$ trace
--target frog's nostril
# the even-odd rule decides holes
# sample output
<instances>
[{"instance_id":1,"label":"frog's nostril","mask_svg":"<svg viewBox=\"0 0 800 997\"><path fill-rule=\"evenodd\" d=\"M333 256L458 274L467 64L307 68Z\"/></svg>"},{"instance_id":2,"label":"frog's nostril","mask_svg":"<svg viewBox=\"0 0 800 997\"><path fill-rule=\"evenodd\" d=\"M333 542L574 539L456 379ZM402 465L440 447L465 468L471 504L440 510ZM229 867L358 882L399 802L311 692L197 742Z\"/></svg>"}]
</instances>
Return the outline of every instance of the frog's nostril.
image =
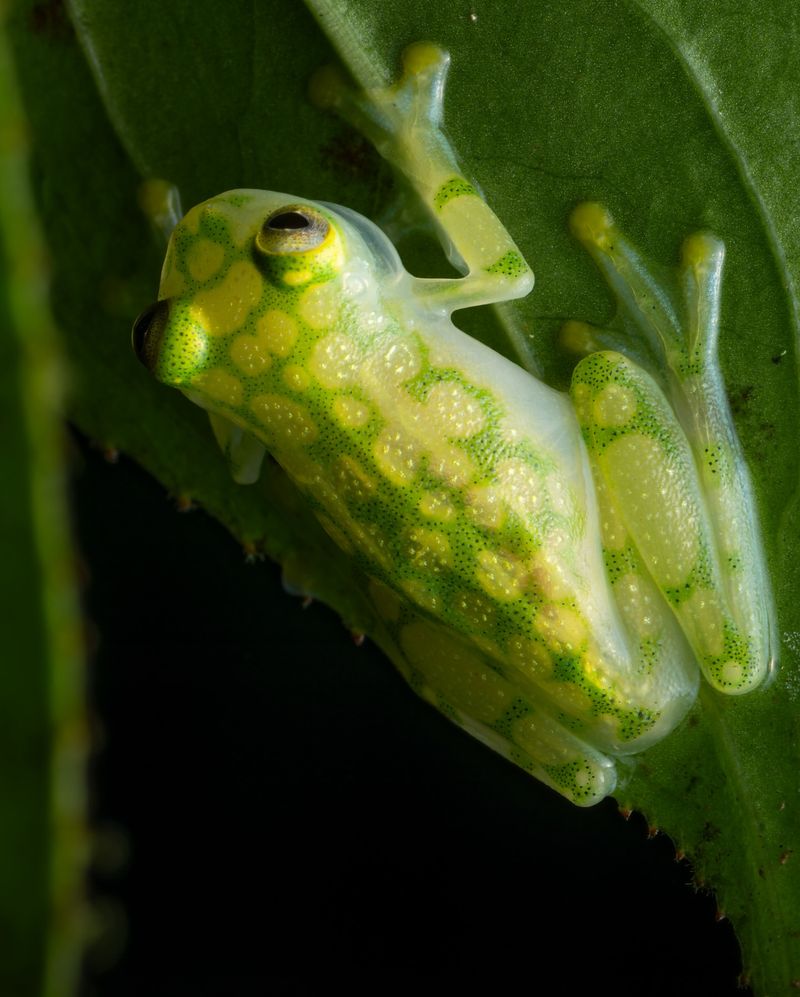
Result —
<instances>
[{"instance_id":1,"label":"frog's nostril","mask_svg":"<svg viewBox=\"0 0 800 997\"><path fill-rule=\"evenodd\" d=\"M169 313L169 303L166 299L155 303L143 311L135 321L132 330L132 346L135 354L141 363L152 371L156 361L163 332Z\"/></svg>"}]
</instances>

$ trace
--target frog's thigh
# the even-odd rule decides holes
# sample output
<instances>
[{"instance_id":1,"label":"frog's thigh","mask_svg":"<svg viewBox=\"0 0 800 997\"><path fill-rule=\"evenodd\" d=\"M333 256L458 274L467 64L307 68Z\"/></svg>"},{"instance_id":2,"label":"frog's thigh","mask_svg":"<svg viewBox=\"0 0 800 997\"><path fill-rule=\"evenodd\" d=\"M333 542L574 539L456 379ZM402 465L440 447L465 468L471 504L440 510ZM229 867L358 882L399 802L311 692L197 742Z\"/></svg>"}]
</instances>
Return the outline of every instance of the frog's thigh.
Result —
<instances>
[{"instance_id":1,"label":"frog's thigh","mask_svg":"<svg viewBox=\"0 0 800 997\"><path fill-rule=\"evenodd\" d=\"M661 591L692 584L703 553L703 514L696 473L689 447L668 403L653 379L632 362L619 353L605 352L590 355L578 365L573 376L571 392L592 459L602 475L626 525Z\"/></svg>"},{"instance_id":2,"label":"frog's thigh","mask_svg":"<svg viewBox=\"0 0 800 997\"><path fill-rule=\"evenodd\" d=\"M251 435L221 415L209 413L209 418L215 438L229 465L232 477L238 484L252 484L258 479L263 459L266 452L265 447Z\"/></svg>"}]
</instances>

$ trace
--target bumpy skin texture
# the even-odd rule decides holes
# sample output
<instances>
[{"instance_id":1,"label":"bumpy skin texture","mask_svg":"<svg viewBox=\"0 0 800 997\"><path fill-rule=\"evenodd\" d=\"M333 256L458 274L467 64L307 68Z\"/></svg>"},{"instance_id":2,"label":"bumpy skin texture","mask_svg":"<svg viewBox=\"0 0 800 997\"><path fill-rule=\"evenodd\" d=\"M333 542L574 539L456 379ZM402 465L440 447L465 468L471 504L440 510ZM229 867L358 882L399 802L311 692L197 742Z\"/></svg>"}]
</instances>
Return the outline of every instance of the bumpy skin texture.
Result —
<instances>
[{"instance_id":1,"label":"bumpy skin texture","mask_svg":"<svg viewBox=\"0 0 800 997\"><path fill-rule=\"evenodd\" d=\"M440 228L449 255L468 275L461 280L417 280L405 272L391 244L374 225L347 209L256 190L230 191L192 209L172 233L157 304L138 321L134 335L138 355L159 379L180 389L211 413L214 431L240 481L254 481L264 448L274 456L304 493L326 531L362 568L373 603L401 649L409 683L444 713L578 804L591 804L614 790L617 757L638 752L673 730L694 700L701 670L720 692L743 693L762 682L770 667L770 611L749 488L719 380L714 344L719 284L702 276L721 267L721 247L711 236L691 243L685 262L688 335L640 303L654 285L603 209L588 204L577 211L572 227L605 269L629 290L631 310L660 349L667 391L691 417L682 425L661 386L634 362L616 351L591 352L576 368L570 401L456 329L448 317L455 308L528 294L533 277L513 241L459 167L438 126L447 56L431 45L409 49L403 79L388 91L353 95L336 76L323 75L315 94L356 123L411 180ZM608 334L576 324L570 334L594 349ZM736 519L736 530L719 527L719 509Z\"/></svg>"}]
</instances>

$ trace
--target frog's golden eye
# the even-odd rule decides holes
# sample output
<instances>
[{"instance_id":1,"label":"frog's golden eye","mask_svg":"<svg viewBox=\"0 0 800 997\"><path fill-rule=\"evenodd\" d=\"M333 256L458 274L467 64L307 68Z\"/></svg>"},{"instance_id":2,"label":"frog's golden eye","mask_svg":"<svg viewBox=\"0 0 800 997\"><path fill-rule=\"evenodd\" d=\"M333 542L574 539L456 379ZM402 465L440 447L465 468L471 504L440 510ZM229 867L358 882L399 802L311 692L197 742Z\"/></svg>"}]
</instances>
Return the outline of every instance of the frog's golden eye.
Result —
<instances>
[{"instance_id":1,"label":"frog's golden eye","mask_svg":"<svg viewBox=\"0 0 800 997\"><path fill-rule=\"evenodd\" d=\"M169 300L161 300L150 306L141 313L135 321L132 330L132 346L135 354L141 363L151 371L155 369L164 329L169 317Z\"/></svg>"},{"instance_id":2,"label":"frog's golden eye","mask_svg":"<svg viewBox=\"0 0 800 997\"><path fill-rule=\"evenodd\" d=\"M270 255L296 254L312 251L324 242L330 231L330 223L319 211L307 205L290 205L279 209L268 216L256 237L256 246L262 253Z\"/></svg>"}]
</instances>

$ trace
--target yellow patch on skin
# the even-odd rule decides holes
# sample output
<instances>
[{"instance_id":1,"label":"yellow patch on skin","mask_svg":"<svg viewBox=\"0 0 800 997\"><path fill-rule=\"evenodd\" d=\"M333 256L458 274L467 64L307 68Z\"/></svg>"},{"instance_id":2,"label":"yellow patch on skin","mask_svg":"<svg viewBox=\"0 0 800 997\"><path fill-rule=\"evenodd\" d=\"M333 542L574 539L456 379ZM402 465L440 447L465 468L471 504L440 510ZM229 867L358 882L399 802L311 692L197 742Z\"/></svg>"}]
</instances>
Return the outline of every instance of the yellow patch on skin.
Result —
<instances>
[{"instance_id":1,"label":"yellow patch on skin","mask_svg":"<svg viewBox=\"0 0 800 997\"><path fill-rule=\"evenodd\" d=\"M625 520L629 530L637 537L637 546L659 587L677 587L684 584L697 561L699 542L698 497L694 492L692 475L679 463L672 459L657 440L640 433L631 433L612 441L598 460L617 504L625 510Z\"/></svg>"},{"instance_id":2,"label":"yellow patch on skin","mask_svg":"<svg viewBox=\"0 0 800 997\"><path fill-rule=\"evenodd\" d=\"M507 660L513 664L525 675L537 682L552 675L553 669L552 657L541 642L527 637L514 637L508 643L506 653Z\"/></svg>"},{"instance_id":3,"label":"yellow patch on skin","mask_svg":"<svg viewBox=\"0 0 800 997\"><path fill-rule=\"evenodd\" d=\"M332 333L317 342L313 348L308 363L309 371L324 388L330 389L347 386L356 380L359 357L355 345L351 339L339 333Z\"/></svg>"},{"instance_id":4,"label":"yellow patch on skin","mask_svg":"<svg viewBox=\"0 0 800 997\"><path fill-rule=\"evenodd\" d=\"M402 431L397 426L388 426L383 429L375 441L373 448L373 455L380 470L393 484L401 486L411 483L419 471L418 449L415 441L408 439Z\"/></svg>"},{"instance_id":5,"label":"yellow patch on skin","mask_svg":"<svg viewBox=\"0 0 800 997\"><path fill-rule=\"evenodd\" d=\"M334 282L312 285L301 295L297 308L298 316L313 329L321 329L333 327L338 317L341 305L341 293L338 284ZM309 273L305 280L311 277Z\"/></svg>"},{"instance_id":6,"label":"yellow patch on skin","mask_svg":"<svg viewBox=\"0 0 800 997\"><path fill-rule=\"evenodd\" d=\"M493 485L480 485L468 490L465 497L467 513L474 522L483 527L490 529L499 529L506 520L506 509L501 497L501 490Z\"/></svg>"},{"instance_id":7,"label":"yellow patch on skin","mask_svg":"<svg viewBox=\"0 0 800 997\"><path fill-rule=\"evenodd\" d=\"M208 334L214 336L226 335L235 331L244 323L255 304L260 300L263 288L263 279L252 263L245 261L238 261L232 264L223 280L213 288L200 291L195 295L191 310L195 319L202 324Z\"/></svg>"},{"instance_id":8,"label":"yellow patch on skin","mask_svg":"<svg viewBox=\"0 0 800 997\"><path fill-rule=\"evenodd\" d=\"M400 617L403 603L395 592L377 579L371 578L368 583L369 593L373 603L381 619L391 623L396 622Z\"/></svg>"},{"instance_id":9,"label":"yellow patch on skin","mask_svg":"<svg viewBox=\"0 0 800 997\"><path fill-rule=\"evenodd\" d=\"M302 391L306 390L310 383L310 376L306 370L301 365L289 365L283 370L282 375L284 380L289 387L297 391Z\"/></svg>"},{"instance_id":10,"label":"yellow patch on skin","mask_svg":"<svg viewBox=\"0 0 800 997\"><path fill-rule=\"evenodd\" d=\"M380 363L384 378L388 377L389 382L395 385L400 385L418 374L421 366L419 355L416 345L406 340L402 340L393 344L386 353L381 356Z\"/></svg>"},{"instance_id":11,"label":"yellow patch on skin","mask_svg":"<svg viewBox=\"0 0 800 997\"><path fill-rule=\"evenodd\" d=\"M714 590L704 589L697 589L680 605L679 614L684 621L691 621L693 631L696 635L702 651L706 656L714 658L721 656L724 648L723 620L719 596Z\"/></svg>"},{"instance_id":12,"label":"yellow patch on skin","mask_svg":"<svg viewBox=\"0 0 800 997\"><path fill-rule=\"evenodd\" d=\"M307 270L290 270L283 272L282 279L286 285L294 287L307 283L312 278L312 271Z\"/></svg>"},{"instance_id":13,"label":"yellow patch on skin","mask_svg":"<svg viewBox=\"0 0 800 997\"><path fill-rule=\"evenodd\" d=\"M248 333L242 333L233 340L230 349L230 356L232 361L243 373L251 375L258 375L268 370L272 363L272 358L269 354L264 336L260 334L253 335Z\"/></svg>"},{"instance_id":14,"label":"yellow patch on skin","mask_svg":"<svg viewBox=\"0 0 800 997\"><path fill-rule=\"evenodd\" d=\"M255 334L243 333L236 337L230 348L231 359L244 373L257 375L266 371L272 365L272 356L285 357L291 352L298 334L297 322L285 312L274 309L269 311L257 321ZM300 372L294 380L286 382L296 389L303 390L308 383L308 376L300 366L291 366L286 371Z\"/></svg>"},{"instance_id":15,"label":"yellow patch on skin","mask_svg":"<svg viewBox=\"0 0 800 997\"><path fill-rule=\"evenodd\" d=\"M276 309L268 310L256 323L257 333L270 353L279 357L286 357L292 350L298 335L298 326L296 320L290 315L283 311Z\"/></svg>"},{"instance_id":16,"label":"yellow patch on skin","mask_svg":"<svg viewBox=\"0 0 800 997\"><path fill-rule=\"evenodd\" d=\"M352 536L357 547L368 558L375 564L386 570L390 570L390 561L387 553L385 538L379 527L373 523L362 524L358 522L348 513L345 518L345 522Z\"/></svg>"},{"instance_id":17,"label":"yellow patch on skin","mask_svg":"<svg viewBox=\"0 0 800 997\"><path fill-rule=\"evenodd\" d=\"M326 532L342 551L351 555L354 551L353 545L344 532L328 517L320 513L316 513L316 517Z\"/></svg>"},{"instance_id":18,"label":"yellow patch on skin","mask_svg":"<svg viewBox=\"0 0 800 997\"><path fill-rule=\"evenodd\" d=\"M479 553L477 558L479 565L476 576L478 582L491 598L503 602L513 601L521 596L527 576L526 568L511 557L502 555L489 549L485 549Z\"/></svg>"},{"instance_id":19,"label":"yellow patch on skin","mask_svg":"<svg viewBox=\"0 0 800 997\"><path fill-rule=\"evenodd\" d=\"M456 511L455 507L445 492L428 492L423 495L419 502L418 507L421 513L429 518L439 520L443 522L449 522L456 515Z\"/></svg>"},{"instance_id":20,"label":"yellow patch on skin","mask_svg":"<svg viewBox=\"0 0 800 997\"><path fill-rule=\"evenodd\" d=\"M485 417L479 402L460 385L452 382L437 382L430 390L425 402L426 415L434 421L442 435L450 438L465 439L473 435L482 429L485 423Z\"/></svg>"},{"instance_id":21,"label":"yellow patch on skin","mask_svg":"<svg viewBox=\"0 0 800 997\"><path fill-rule=\"evenodd\" d=\"M224 196L218 196L200 207L212 217L224 218L231 240L238 246L242 246L249 239L253 238L263 219L260 211L254 209L252 201L248 198L244 204L235 204L226 200Z\"/></svg>"},{"instance_id":22,"label":"yellow patch on skin","mask_svg":"<svg viewBox=\"0 0 800 997\"><path fill-rule=\"evenodd\" d=\"M400 586L414 604L427 611L433 613L438 613L440 610L440 601L438 595L432 591L421 581L414 579L407 579L400 582Z\"/></svg>"},{"instance_id":23,"label":"yellow patch on skin","mask_svg":"<svg viewBox=\"0 0 800 997\"><path fill-rule=\"evenodd\" d=\"M594 483L597 496L600 522L601 540L602 546L609 551L618 552L623 550L629 542L629 537L623 522L611 500L608 489L602 476L596 476Z\"/></svg>"},{"instance_id":24,"label":"yellow patch on skin","mask_svg":"<svg viewBox=\"0 0 800 997\"><path fill-rule=\"evenodd\" d=\"M284 464L294 480L308 492L314 492L327 477L325 469L317 462L312 459L305 453L298 450L292 454L290 459L284 458Z\"/></svg>"},{"instance_id":25,"label":"yellow patch on skin","mask_svg":"<svg viewBox=\"0 0 800 997\"><path fill-rule=\"evenodd\" d=\"M409 531L407 556L416 568L428 570L433 573L439 573L443 567L449 567L452 563L452 553L448 539L441 532L419 528L415 528Z\"/></svg>"},{"instance_id":26,"label":"yellow patch on skin","mask_svg":"<svg viewBox=\"0 0 800 997\"><path fill-rule=\"evenodd\" d=\"M742 663L734 660L729 660L720 668L720 678L721 682L728 683L734 688L740 685L745 675L745 670Z\"/></svg>"},{"instance_id":27,"label":"yellow patch on skin","mask_svg":"<svg viewBox=\"0 0 800 997\"><path fill-rule=\"evenodd\" d=\"M575 653L579 651L586 641L588 634L587 625L580 615L572 609L552 604L547 604L535 616L534 627L554 653Z\"/></svg>"},{"instance_id":28,"label":"yellow patch on skin","mask_svg":"<svg viewBox=\"0 0 800 997\"><path fill-rule=\"evenodd\" d=\"M337 486L350 500L363 501L369 498L375 491L377 487L377 482L352 458L348 456L342 456L335 462L333 470Z\"/></svg>"},{"instance_id":29,"label":"yellow patch on skin","mask_svg":"<svg viewBox=\"0 0 800 997\"><path fill-rule=\"evenodd\" d=\"M613 587L615 599L629 624L642 637L656 637L661 630L660 613L654 604L649 583L632 571L618 578Z\"/></svg>"},{"instance_id":30,"label":"yellow patch on skin","mask_svg":"<svg viewBox=\"0 0 800 997\"><path fill-rule=\"evenodd\" d=\"M593 394L591 389L587 384L580 383L572 386L570 392L575 410L579 421L582 425L591 424L591 419L592 400Z\"/></svg>"},{"instance_id":31,"label":"yellow patch on skin","mask_svg":"<svg viewBox=\"0 0 800 997\"><path fill-rule=\"evenodd\" d=\"M521 458L511 458L499 463L496 469L497 483L493 485L484 485L468 490L466 500L470 517L480 525L492 529L502 528L509 509L524 521L530 521L541 512L542 501L546 491L547 479L543 479ZM555 497L560 506L566 506L566 497L559 492Z\"/></svg>"},{"instance_id":32,"label":"yellow patch on skin","mask_svg":"<svg viewBox=\"0 0 800 997\"><path fill-rule=\"evenodd\" d=\"M220 369L213 369L196 376L192 381L192 387L216 401L233 406L241 405L242 393L242 386L240 381L234 376Z\"/></svg>"},{"instance_id":33,"label":"yellow patch on skin","mask_svg":"<svg viewBox=\"0 0 800 997\"><path fill-rule=\"evenodd\" d=\"M472 627L477 628L479 634L493 627L496 614L492 603L478 594L473 592L465 591L460 594L456 602L456 607L464 616Z\"/></svg>"},{"instance_id":34,"label":"yellow patch on skin","mask_svg":"<svg viewBox=\"0 0 800 997\"><path fill-rule=\"evenodd\" d=\"M315 497L323 506L332 520L346 533L356 551L385 571L392 570L385 537L378 524L359 521L353 516L339 493L339 489L324 479L315 482L314 491Z\"/></svg>"},{"instance_id":35,"label":"yellow patch on skin","mask_svg":"<svg viewBox=\"0 0 800 997\"><path fill-rule=\"evenodd\" d=\"M521 458L510 458L497 464L496 473L502 501L523 520L530 521L540 513L545 482L538 473Z\"/></svg>"},{"instance_id":36,"label":"yellow patch on skin","mask_svg":"<svg viewBox=\"0 0 800 997\"><path fill-rule=\"evenodd\" d=\"M371 409L367 404L357 399L347 396L339 396L334 399L332 406L333 415L344 428L359 428L365 426L371 417Z\"/></svg>"},{"instance_id":37,"label":"yellow patch on skin","mask_svg":"<svg viewBox=\"0 0 800 997\"><path fill-rule=\"evenodd\" d=\"M550 601L555 602L567 599L571 593L569 583L565 577L563 565L551 554L542 549L533 556L530 566L530 573L536 591Z\"/></svg>"},{"instance_id":38,"label":"yellow patch on skin","mask_svg":"<svg viewBox=\"0 0 800 997\"><path fill-rule=\"evenodd\" d=\"M593 416L598 426L606 428L614 428L624 426L635 416L637 409L636 395L630 388L614 383L608 383L598 393L593 404Z\"/></svg>"},{"instance_id":39,"label":"yellow patch on skin","mask_svg":"<svg viewBox=\"0 0 800 997\"><path fill-rule=\"evenodd\" d=\"M558 740L546 731L540 717L528 715L519 719L512 725L511 734L512 740L531 756L537 763L544 766L564 764L574 757L574 753L568 750L568 746L563 740Z\"/></svg>"},{"instance_id":40,"label":"yellow patch on skin","mask_svg":"<svg viewBox=\"0 0 800 997\"><path fill-rule=\"evenodd\" d=\"M479 653L435 625L418 621L405 626L400 635L400 643L406 655L434 690L454 707L462 711L473 720L489 724L494 723L504 714L514 698L513 688L487 664Z\"/></svg>"},{"instance_id":41,"label":"yellow patch on skin","mask_svg":"<svg viewBox=\"0 0 800 997\"><path fill-rule=\"evenodd\" d=\"M206 238L202 238L195 241L189 248L186 254L186 265L193 279L201 284L217 273L224 259L225 251L221 245Z\"/></svg>"},{"instance_id":42,"label":"yellow patch on skin","mask_svg":"<svg viewBox=\"0 0 800 997\"><path fill-rule=\"evenodd\" d=\"M476 471L475 465L471 458L462 450L454 445L441 444L428 454L429 460L429 469L431 473L443 479L446 483L455 488L463 488L475 477Z\"/></svg>"},{"instance_id":43,"label":"yellow patch on skin","mask_svg":"<svg viewBox=\"0 0 800 997\"><path fill-rule=\"evenodd\" d=\"M178 268L176 255L173 244L170 242L162 270L159 291L159 298L164 299L181 295L186 289L186 281Z\"/></svg>"},{"instance_id":44,"label":"yellow patch on skin","mask_svg":"<svg viewBox=\"0 0 800 997\"><path fill-rule=\"evenodd\" d=\"M300 405L280 395L266 394L253 399L250 406L254 414L266 429L270 437L280 446L308 445L316 439L318 434L317 428L308 412Z\"/></svg>"},{"instance_id":45,"label":"yellow patch on skin","mask_svg":"<svg viewBox=\"0 0 800 997\"><path fill-rule=\"evenodd\" d=\"M571 716L586 721L592 716L592 701L589 695L573 683L557 681L547 682L546 689L558 706Z\"/></svg>"}]
</instances>

